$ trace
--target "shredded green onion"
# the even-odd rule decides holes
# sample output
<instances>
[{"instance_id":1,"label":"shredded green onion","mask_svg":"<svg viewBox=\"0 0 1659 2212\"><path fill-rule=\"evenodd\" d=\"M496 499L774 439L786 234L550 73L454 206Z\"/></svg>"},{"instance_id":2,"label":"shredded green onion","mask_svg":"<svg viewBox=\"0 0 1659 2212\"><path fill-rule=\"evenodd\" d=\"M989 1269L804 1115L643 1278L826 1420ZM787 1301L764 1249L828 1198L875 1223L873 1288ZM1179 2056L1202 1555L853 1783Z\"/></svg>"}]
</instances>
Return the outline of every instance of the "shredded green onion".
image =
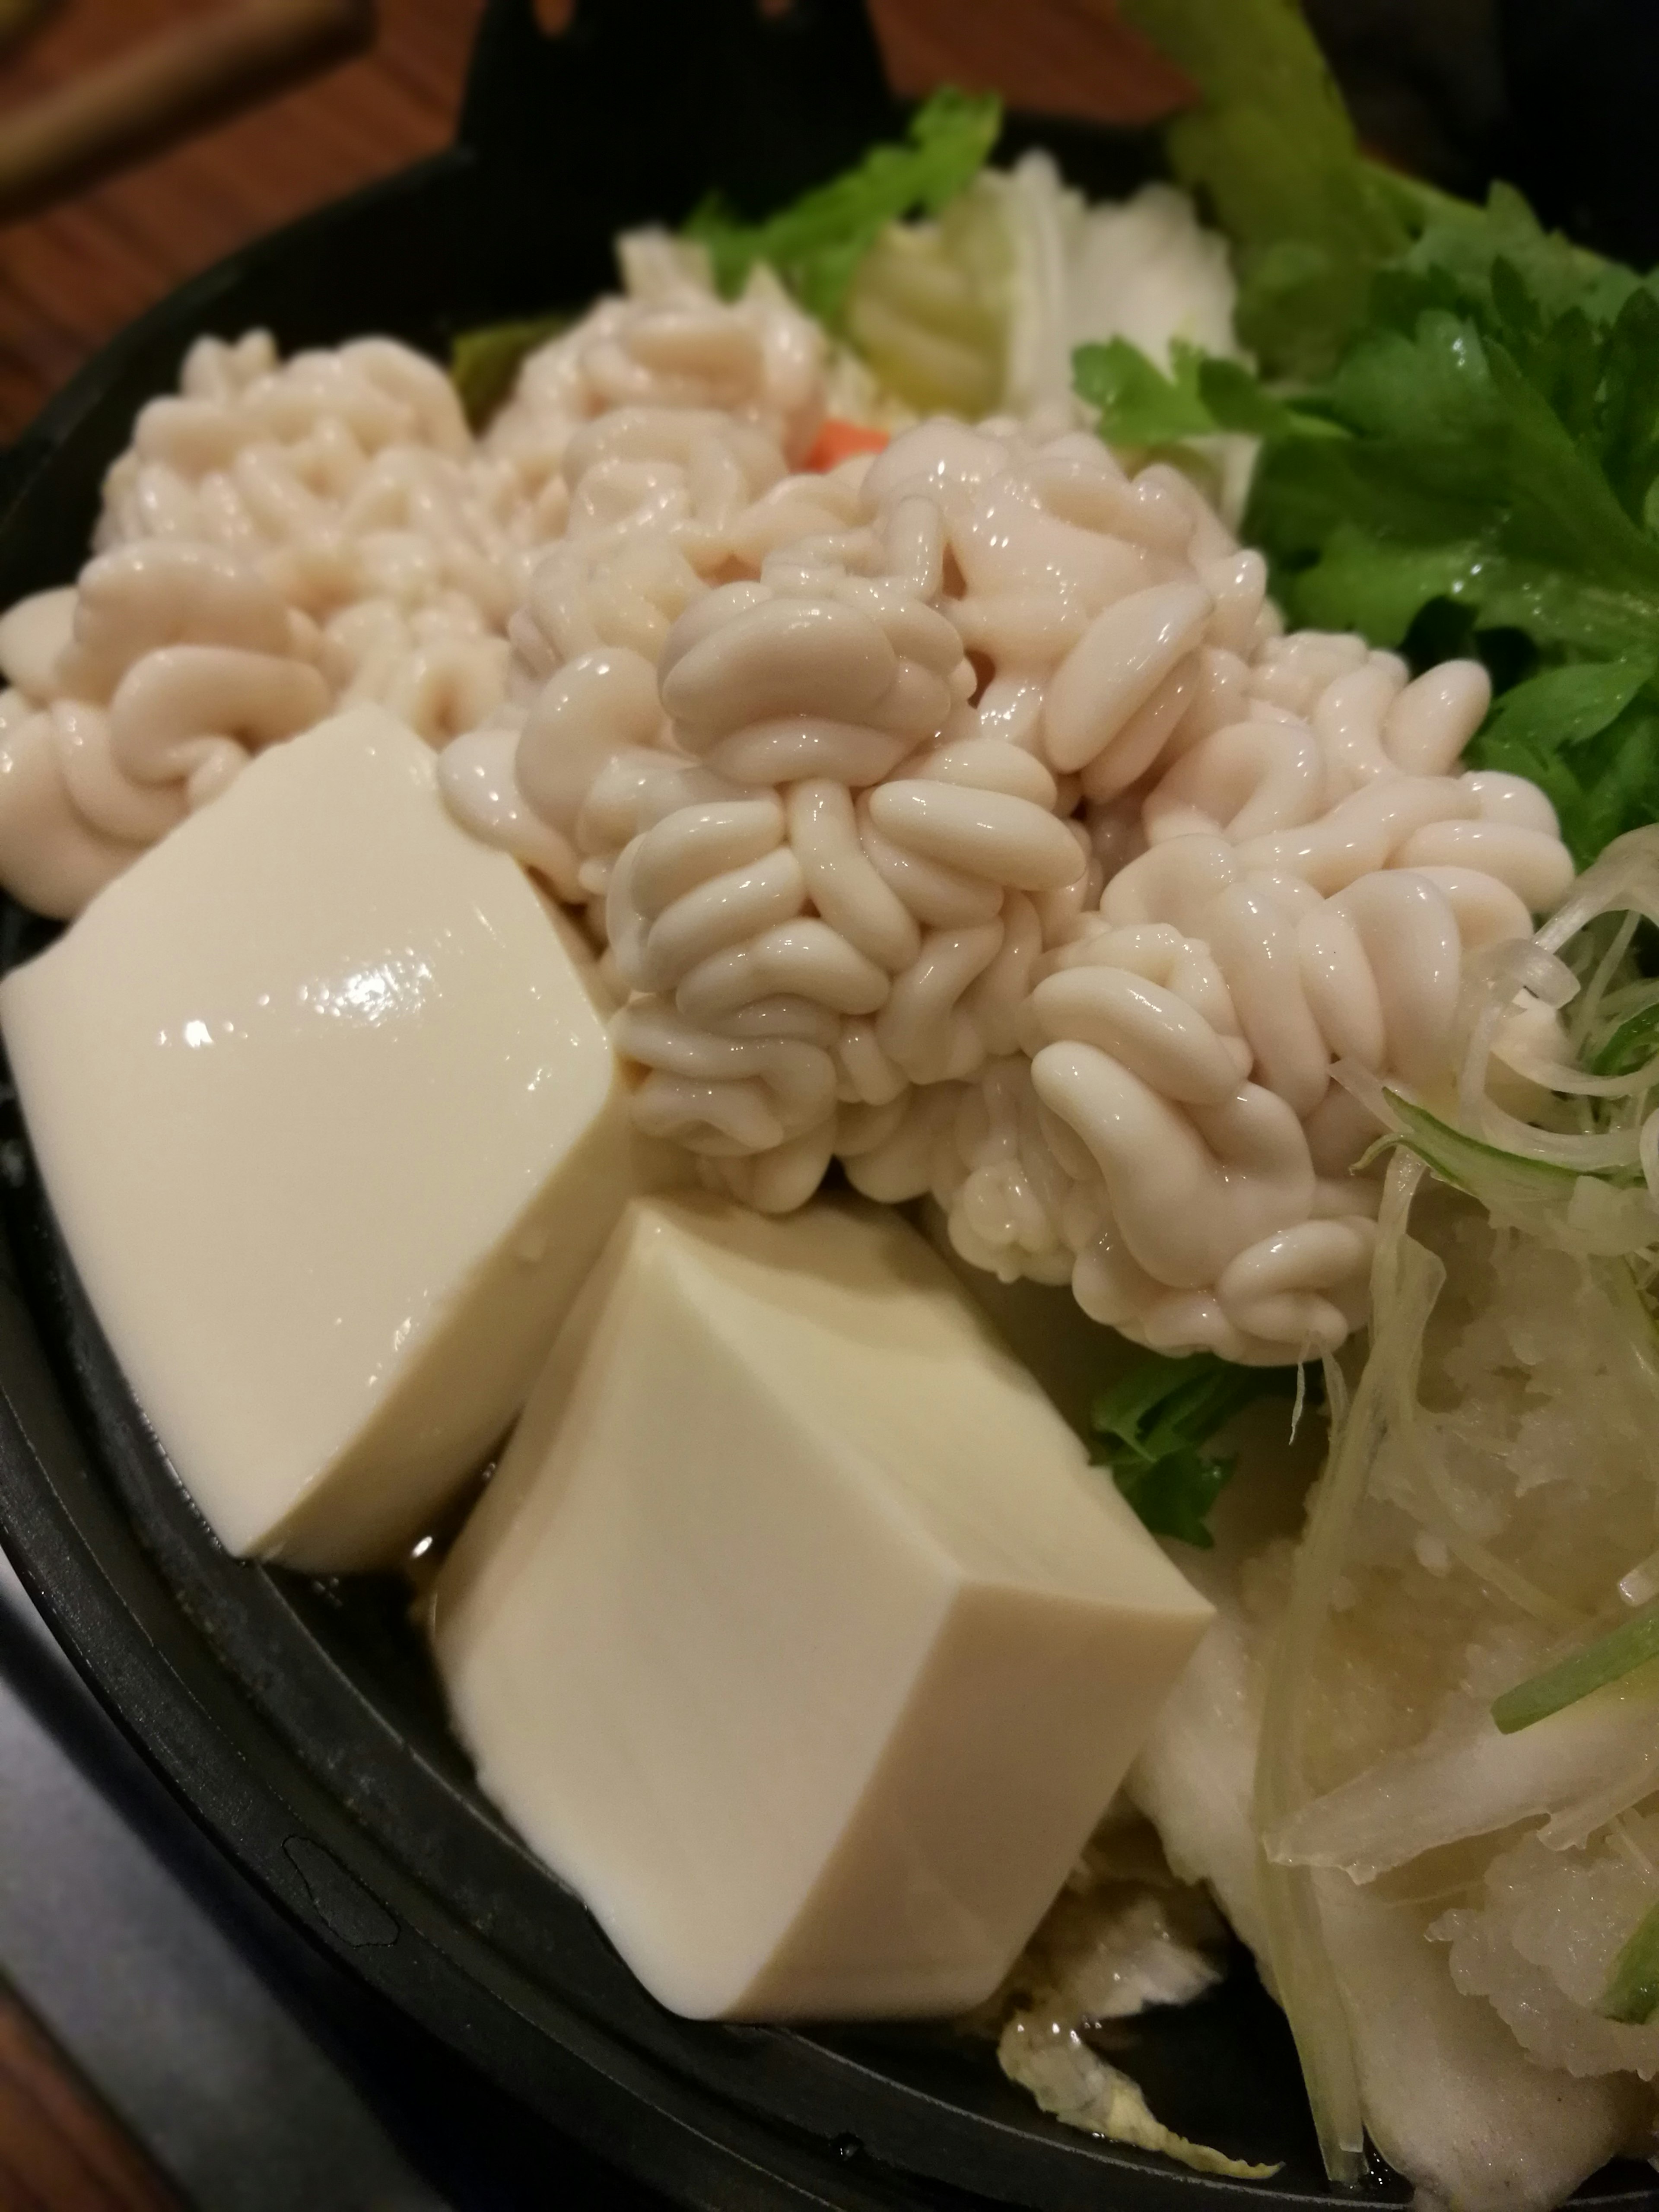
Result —
<instances>
[{"instance_id":1,"label":"shredded green onion","mask_svg":"<svg viewBox=\"0 0 1659 2212\"><path fill-rule=\"evenodd\" d=\"M1620 1952L1608 1986L1595 2008L1604 2017L1624 2025L1645 2026L1659 2009L1659 1903L1650 1908Z\"/></svg>"},{"instance_id":2,"label":"shredded green onion","mask_svg":"<svg viewBox=\"0 0 1659 2212\"><path fill-rule=\"evenodd\" d=\"M1589 1072L1597 1076L1615 1077L1631 1074L1645 1066L1659 1051L1659 1003L1648 1005L1618 1025L1589 1060Z\"/></svg>"},{"instance_id":3,"label":"shredded green onion","mask_svg":"<svg viewBox=\"0 0 1659 2212\"><path fill-rule=\"evenodd\" d=\"M1536 1153L1502 1146L1449 1125L1408 1097L1378 1088L1375 1111L1394 1127L1374 1151L1395 1143L1422 1161L1437 1177L1474 1199L1500 1227L1515 1228L1553 1247L1589 1259L1626 1258L1651 1252L1659 1243L1659 1212L1645 1182L1616 1160L1609 1166L1602 1156L1615 1142L1639 1154L1640 1132L1636 1129L1578 1137L1513 1125L1540 1148ZM1577 1145L1589 1155L1582 1163L1545 1156L1547 1149L1566 1152Z\"/></svg>"},{"instance_id":4,"label":"shredded green onion","mask_svg":"<svg viewBox=\"0 0 1659 2212\"><path fill-rule=\"evenodd\" d=\"M1655 1601L1592 1644L1503 1693L1492 1705L1492 1718L1502 1734L1515 1734L1568 1707L1659 1657L1659 1601Z\"/></svg>"},{"instance_id":5,"label":"shredded green onion","mask_svg":"<svg viewBox=\"0 0 1659 2212\"><path fill-rule=\"evenodd\" d=\"M1565 1195L1578 1178L1578 1170L1509 1151L1460 1131L1399 1092L1390 1090L1383 1094L1406 1133L1407 1146L1441 1179L1474 1196L1484 1197L1483 1187L1494 1174L1514 1178L1522 1186L1533 1186L1540 1195Z\"/></svg>"}]
</instances>

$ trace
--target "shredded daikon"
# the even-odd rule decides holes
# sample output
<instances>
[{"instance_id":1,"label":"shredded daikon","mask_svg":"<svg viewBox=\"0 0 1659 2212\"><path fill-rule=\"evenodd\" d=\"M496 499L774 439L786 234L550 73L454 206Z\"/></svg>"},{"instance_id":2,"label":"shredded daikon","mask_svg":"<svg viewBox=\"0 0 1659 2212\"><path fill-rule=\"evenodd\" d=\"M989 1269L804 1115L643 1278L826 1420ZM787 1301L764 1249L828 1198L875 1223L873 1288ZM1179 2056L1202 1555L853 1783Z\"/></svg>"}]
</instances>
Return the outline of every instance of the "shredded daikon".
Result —
<instances>
[{"instance_id":1,"label":"shredded daikon","mask_svg":"<svg viewBox=\"0 0 1659 2212\"><path fill-rule=\"evenodd\" d=\"M1404 1228L1423 1167L1401 1158L1392 1166L1382 1210L1373 1287L1373 1355L1333 1446L1330 1467L1317 1495L1295 1569L1291 1597L1270 1665L1256 1769L1254 1817L1260 1834L1276 1829L1304 1799L1307 1696L1315 1651L1346 1548L1353 1515L1362 1501L1401 1373L1414 1380L1414 1350L1438 1285L1435 1271L1414 1266ZM1263 1862L1260 1881L1272 1972L1297 2040L1326 2168L1333 2182L1356 2181L1363 2172L1364 2132L1358 2080L1341 1995L1324 1942L1312 1879L1306 1869Z\"/></svg>"}]
</instances>

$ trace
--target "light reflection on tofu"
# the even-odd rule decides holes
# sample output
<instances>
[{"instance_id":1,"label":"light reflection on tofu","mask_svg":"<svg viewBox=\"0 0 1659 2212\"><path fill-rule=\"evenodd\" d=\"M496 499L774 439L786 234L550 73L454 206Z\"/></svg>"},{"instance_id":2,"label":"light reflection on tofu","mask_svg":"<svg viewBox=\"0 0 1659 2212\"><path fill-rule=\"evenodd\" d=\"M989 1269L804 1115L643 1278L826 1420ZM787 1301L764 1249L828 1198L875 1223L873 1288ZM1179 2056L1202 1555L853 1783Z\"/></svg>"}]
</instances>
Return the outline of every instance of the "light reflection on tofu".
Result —
<instances>
[{"instance_id":1,"label":"light reflection on tofu","mask_svg":"<svg viewBox=\"0 0 1659 2212\"><path fill-rule=\"evenodd\" d=\"M559 1322L634 1185L626 1103L589 976L520 869L457 827L438 794L432 752L389 714L364 707L271 751L100 893L58 943L0 985L0 1024L56 1218L113 1351L179 1473L226 1546L325 1571L392 1559L480 1463L520 1408Z\"/></svg>"},{"instance_id":2,"label":"light reflection on tofu","mask_svg":"<svg viewBox=\"0 0 1659 2212\"><path fill-rule=\"evenodd\" d=\"M890 1212L824 1200L784 1221L696 1199L636 1200L566 1326L497 1474L437 1583L435 1644L456 1719L489 1790L536 1849L585 1896L635 1972L665 2004L693 2016L811 2016L954 2013L994 1987L1064 1878L1210 1616L1024 1370L1005 1351L921 1237Z\"/></svg>"}]
</instances>

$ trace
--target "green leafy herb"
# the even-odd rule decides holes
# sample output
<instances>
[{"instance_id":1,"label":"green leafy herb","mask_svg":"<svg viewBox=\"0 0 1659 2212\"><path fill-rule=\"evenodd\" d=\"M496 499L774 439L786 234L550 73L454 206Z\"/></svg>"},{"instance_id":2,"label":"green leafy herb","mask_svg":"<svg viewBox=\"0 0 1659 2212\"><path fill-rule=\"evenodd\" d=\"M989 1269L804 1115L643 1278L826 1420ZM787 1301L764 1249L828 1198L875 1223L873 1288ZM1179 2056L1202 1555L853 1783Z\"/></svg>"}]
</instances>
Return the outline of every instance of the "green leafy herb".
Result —
<instances>
[{"instance_id":1,"label":"green leafy herb","mask_svg":"<svg viewBox=\"0 0 1659 2212\"><path fill-rule=\"evenodd\" d=\"M1172 341L1170 373L1166 375L1128 339L1080 346L1073 355L1073 384L1080 397L1100 410L1099 432L1110 444L1152 447L1228 431L1261 437L1342 438L1348 433L1311 407L1276 397L1240 362L1208 356L1185 340Z\"/></svg>"},{"instance_id":2,"label":"green leafy herb","mask_svg":"<svg viewBox=\"0 0 1659 2212\"><path fill-rule=\"evenodd\" d=\"M1240 275L1239 331L1257 354L1264 382L1239 363L1180 359L1167 379L1124 343L1079 358L1078 389L1100 406L1103 436L1140 447L1237 429L1262 439L1243 534L1270 556L1275 593L1293 624L1362 631L1373 643L1430 657L1475 649L1503 687L1516 685L1469 750L1470 763L1525 773L1547 790L1581 866L1625 830L1659 815L1659 284L1543 230L1519 194L1499 185L1480 208L1384 171L1365 159L1296 0L1123 0L1128 15L1196 82L1200 102L1168 127L1171 161L1230 233Z\"/></svg>"},{"instance_id":3,"label":"green leafy herb","mask_svg":"<svg viewBox=\"0 0 1659 2212\"><path fill-rule=\"evenodd\" d=\"M1589 445L1599 424L1595 383L1577 427L1560 414L1500 337L1483 330L1474 314L1427 306L1406 330L1387 322L1363 331L1319 395L1332 420L1352 433L1346 440L1270 440L1253 489L1247 529L1262 532L1294 598L1336 612L1352 579L1322 574L1321 562L1333 546L1352 565L1355 553L1372 549L1395 560L1407 550L1435 556L1423 588L1457 599L1485 623L1522 628L1536 644L1610 656L1650 647L1659 606L1659 544L1632 519ZM1601 375L1600 356L1575 373L1584 381ZM1653 398L1659 401L1659 355L1655 356Z\"/></svg>"},{"instance_id":4,"label":"green leafy herb","mask_svg":"<svg viewBox=\"0 0 1659 2212\"><path fill-rule=\"evenodd\" d=\"M1634 273L1540 228L1522 194L1501 182L1494 185L1484 207L1458 200L1400 179L1395 183L1415 198L1414 243L1401 264L1401 276L1389 276L1382 298L1424 304L1466 304L1493 328L1506 321L1513 333L1528 328L1535 342L1575 307L1595 325L1609 325L1643 283ZM1431 295L1413 295L1413 280Z\"/></svg>"},{"instance_id":5,"label":"green leafy herb","mask_svg":"<svg viewBox=\"0 0 1659 2212\"><path fill-rule=\"evenodd\" d=\"M887 224L917 212L935 216L970 183L986 161L1001 128L1001 104L993 96L970 96L947 87L933 94L911 117L906 143L873 146L854 168L809 191L789 206L758 222L746 222L717 196L703 202L686 225L687 234L707 246L719 288L728 298L738 295L756 262L767 262L807 309L831 326L837 324L849 285L862 259Z\"/></svg>"},{"instance_id":6,"label":"green leafy herb","mask_svg":"<svg viewBox=\"0 0 1659 2212\"><path fill-rule=\"evenodd\" d=\"M1361 157L1352 122L1295 0L1121 0L1124 14L1194 82L1200 104L1172 122L1166 137L1176 177L1203 197L1235 245L1241 281L1237 319L1240 336L1273 374L1308 377L1326 372L1363 313L1371 272L1406 252L1415 229L1407 213L1413 202L1397 182Z\"/></svg>"},{"instance_id":7,"label":"green leafy herb","mask_svg":"<svg viewBox=\"0 0 1659 2212\"><path fill-rule=\"evenodd\" d=\"M1568 1707L1659 1657L1659 1601L1636 1612L1601 1638L1499 1696L1492 1707L1493 1721L1503 1734L1516 1733Z\"/></svg>"},{"instance_id":8,"label":"green leafy herb","mask_svg":"<svg viewBox=\"0 0 1659 2212\"><path fill-rule=\"evenodd\" d=\"M481 428L509 395L525 358L569 325L569 317L550 315L483 327L459 334L452 343L450 374L470 422L475 429Z\"/></svg>"},{"instance_id":9,"label":"green leafy herb","mask_svg":"<svg viewBox=\"0 0 1659 2212\"><path fill-rule=\"evenodd\" d=\"M1167 376L1131 342L1120 338L1077 348L1073 356L1073 385L1081 398L1100 410L1099 433L1112 444L1128 447L1158 447L1214 433L1218 426L1202 395L1200 379L1205 359L1199 349L1179 340L1171 346L1171 374Z\"/></svg>"},{"instance_id":10,"label":"green leafy herb","mask_svg":"<svg viewBox=\"0 0 1659 2212\"><path fill-rule=\"evenodd\" d=\"M1644 1917L1619 1954L1608 1986L1595 2008L1604 2018L1632 2026L1645 2026L1659 2009L1659 1904L1656 1904Z\"/></svg>"},{"instance_id":11,"label":"green leafy herb","mask_svg":"<svg viewBox=\"0 0 1659 2212\"><path fill-rule=\"evenodd\" d=\"M1553 746L1577 747L1599 735L1620 716L1656 672L1651 658L1630 658L1602 662L1574 663L1552 669L1515 686L1503 697L1487 724L1485 736L1489 750L1510 750L1522 757L1538 757Z\"/></svg>"},{"instance_id":12,"label":"green leafy herb","mask_svg":"<svg viewBox=\"0 0 1659 2212\"><path fill-rule=\"evenodd\" d=\"M1214 1543L1206 1517L1234 1471L1235 1457L1218 1457L1206 1449L1227 1422L1245 1406L1263 1396L1291 1395L1297 1383L1295 1369L1240 1367L1201 1352L1178 1359L1148 1352L1117 1384L1097 1398L1091 1416L1095 1463L1109 1467L1118 1487L1150 1531L1207 1549Z\"/></svg>"},{"instance_id":13,"label":"green leafy herb","mask_svg":"<svg viewBox=\"0 0 1659 2212\"><path fill-rule=\"evenodd\" d=\"M1616 836L1638 821L1659 819L1659 715L1651 690L1656 666L1652 659L1627 657L1605 661L1572 662L1548 669L1503 695L1470 751L1472 763L1526 775L1541 786L1555 806L1578 866L1584 866ZM1598 1073L1619 1073L1626 1069L1597 1066Z\"/></svg>"},{"instance_id":14,"label":"green leafy herb","mask_svg":"<svg viewBox=\"0 0 1659 2212\"><path fill-rule=\"evenodd\" d=\"M1379 645L1401 645L1435 601L1452 603L1478 647L1484 633L1520 634L1537 673L1502 700L1468 758L1532 776L1547 791L1581 866L1620 832L1659 815L1659 692L1656 692L1654 641L1659 635L1659 541L1649 514L1659 473L1659 302L1633 279L1545 236L1512 194L1497 194L1484 239L1465 223L1425 234L1406 264L1376 280L1371 319L1316 394L1316 404L1350 436L1322 442L1271 434L1261 453L1244 528L1268 553L1291 619L1330 629L1358 628Z\"/></svg>"},{"instance_id":15,"label":"green leafy herb","mask_svg":"<svg viewBox=\"0 0 1659 2212\"><path fill-rule=\"evenodd\" d=\"M1243 532L1270 556L1276 593L1293 624L1360 631L1376 645L1411 648L1414 630L1437 607L1450 611L1463 633L1452 649L1494 644L1487 657L1514 684L1469 750L1470 763L1528 775L1548 793L1581 866L1621 832L1659 816L1659 300L1640 280L1543 233L1516 194L1498 189L1486 209L1437 216L1371 285L1368 316L1328 374L1310 389L1288 395L1259 381L1243 364L1182 355L1167 379L1123 341L1079 356L1078 388L1102 408L1101 433L1116 443L1146 443L1236 429L1262 438Z\"/></svg>"}]
</instances>

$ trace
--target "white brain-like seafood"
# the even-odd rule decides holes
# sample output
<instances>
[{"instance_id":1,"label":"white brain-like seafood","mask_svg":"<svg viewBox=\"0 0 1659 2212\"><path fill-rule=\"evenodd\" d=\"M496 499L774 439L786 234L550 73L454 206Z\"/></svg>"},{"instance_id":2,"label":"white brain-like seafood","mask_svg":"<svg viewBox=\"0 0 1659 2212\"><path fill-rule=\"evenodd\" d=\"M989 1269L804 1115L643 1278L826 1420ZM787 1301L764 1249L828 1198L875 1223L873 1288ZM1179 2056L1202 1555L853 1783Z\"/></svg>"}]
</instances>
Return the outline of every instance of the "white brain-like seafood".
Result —
<instances>
[{"instance_id":1,"label":"white brain-like seafood","mask_svg":"<svg viewBox=\"0 0 1659 2212\"><path fill-rule=\"evenodd\" d=\"M629 407L565 449L568 535L541 558L514 625L511 703L444 755L445 786L461 816L543 871L603 940L641 1127L694 1153L704 1180L768 1211L802 1204L835 1160L872 1198L935 1198L964 1257L1005 1276L1069 1282L1086 1311L1153 1347L1273 1363L1333 1349L1364 1316L1375 1186L1349 1173L1376 1125L1332 1074L1337 1061L1418 1085L1445 1073L1465 955L1530 928L1573 874L1547 799L1519 778L1456 769L1490 696L1479 665L1453 661L1419 677L1353 637L1281 633L1260 556L1241 549L1193 484L1168 465L1129 476L1096 437L1064 426L929 421L824 475L795 475L757 425Z\"/></svg>"},{"instance_id":2,"label":"white brain-like seafood","mask_svg":"<svg viewBox=\"0 0 1659 2212\"><path fill-rule=\"evenodd\" d=\"M1465 956L1529 929L1572 878L1548 802L1520 778L1457 769L1489 698L1479 665L1452 661L1419 677L1353 636L1282 633L1262 564L1173 466L1125 467L1063 407L1020 422L929 420L827 471L803 468L826 404L823 335L763 279L732 306L692 283L672 248L644 241L630 257L638 297L608 301L527 362L513 400L477 439L435 367L385 339L278 362L267 337L195 348L179 397L151 403L108 481L96 556L76 586L24 602L0 623L0 876L30 904L66 915L269 744L361 697L386 702L442 750L442 787L459 818L538 872L601 942L641 1127L684 1149L708 1182L767 1211L799 1206L835 1162L872 1198L937 1200L963 1256L1002 1275L1070 1283L1087 1313L1153 1347L1279 1363L1333 1349L1364 1316L1376 1186L1349 1173L1376 1128L1333 1067L1422 1087L1445 1074Z\"/></svg>"},{"instance_id":3,"label":"white brain-like seafood","mask_svg":"<svg viewBox=\"0 0 1659 2212\"><path fill-rule=\"evenodd\" d=\"M821 410L822 332L770 288L731 309L659 269L643 254L644 297L609 301L534 359L516 395L482 440L472 434L450 380L434 362L392 340L370 337L280 361L269 334L198 341L185 359L179 392L149 403L107 477L92 560L75 586L26 599L0 622L0 878L38 911L69 916L149 844L228 785L252 754L347 704L374 700L397 712L434 746L486 720L501 702L511 658L507 633L540 549L574 531L561 469L568 447L589 433L637 471L642 458L628 447L630 408L673 410L702 501L715 500L701 424L772 475L805 449ZM643 588L673 605L674 581L654 574L649 586L623 562L608 586L614 600Z\"/></svg>"}]
</instances>

